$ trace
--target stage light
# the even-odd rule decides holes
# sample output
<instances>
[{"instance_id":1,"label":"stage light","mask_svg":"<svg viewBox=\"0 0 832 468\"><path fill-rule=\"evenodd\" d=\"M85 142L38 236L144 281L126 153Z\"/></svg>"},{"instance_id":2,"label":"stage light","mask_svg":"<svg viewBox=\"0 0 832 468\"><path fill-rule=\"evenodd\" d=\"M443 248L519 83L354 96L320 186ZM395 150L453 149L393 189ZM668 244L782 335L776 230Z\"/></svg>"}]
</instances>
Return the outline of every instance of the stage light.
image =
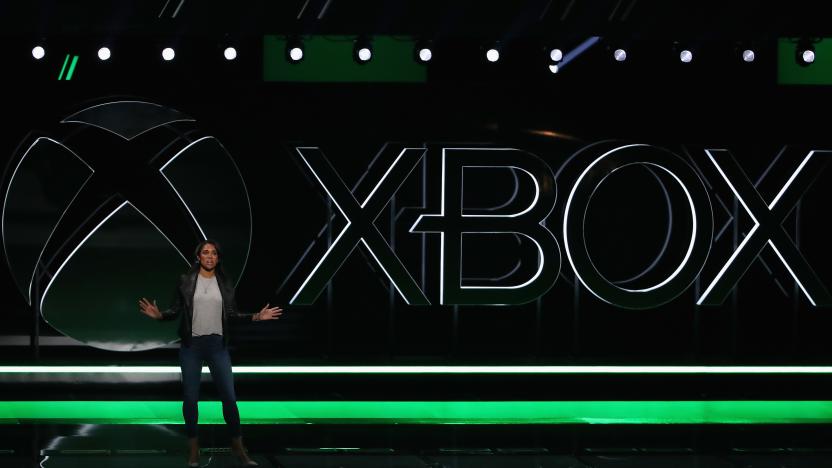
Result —
<instances>
[{"instance_id":1,"label":"stage light","mask_svg":"<svg viewBox=\"0 0 832 468\"><path fill-rule=\"evenodd\" d=\"M162 58L166 61L171 61L173 60L175 56L175 52L173 48L168 47L163 49L162 54Z\"/></svg>"},{"instance_id":2,"label":"stage light","mask_svg":"<svg viewBox=\"0 0 832 468\"><path fill-rule=\"evenodd\" d=\"M38 60L42 59L45 55L45 49L41 46L35 46L32 50L32 56L37 60Z\"/></svg>"},{"instance_id":3,"label":"stage light","mask_svg":"<svg viewBox=\"0 0 832 468\"><path fill-rule=\"evenodd\" d=\"M684 64L691 63L694 58L694 52L697 46L690 42L681 42L677 41L673 43L672 49L677 56L679 61Z\"/></svg>"},{"instance_id":4,"label":"stage light","mask_svg":"<svg viewBox=\"0 0 832 468\"><path fill-rule=\"evenodd\" d=\"M237 55L237 50L233 47L228 47L224 50L223 54L226 60L230 61L236 59Z\"/></svg>"},{"instance_id":5,"label":"stage light","mask_svg":"<svg viewBox=\"0 0 832 468\"><path fill-rule=\"evenodd\" d=\"M353 52L354 59L359 63L366 63L372 59L372 48L371 43L368 39L364 38L360 38L355 41Z\"/></svg>"},{"instance_id":6,"label":"stage light","mask_svg":"<svg viewBox=\"0 0 832 468\"><path fill-rule=\"evenodd\" d=\"M624 62L627 58L627 53L625 49L619 48L613 52L614 59L618 62Z\"/></svg>"},{"instance_id":7,"label":"stage light","mask_svg":"<svg viewBox=\"0 0 832 468\"><path fill-rule=\"evenodd\" d=\"M798 65L803 66L808 66L815 61L816 56L814 44L819 41L816 39L802 38L797 41L795 52L795 59Z\"/></svg>"},{"instance_id":8,"label":"stage light","mask_svg":"<svg viewBox=\"0 0 832 468\"><path fill-rule=\"evenodd\" d=\"M563 54L562 50L557 48L554 48L550 50L549 56L552 61L556 62L560 62L563 58Z\"/></svg>"},{"instance_id":9,"label":"stage light","mask_svg":"<svg viewBox=\"0 0 832 468\"><path fill-rule=\"evenodd\" d=\"M498 61L500 57L500 54L498 49L494 48L491 48L487 50L486 54L486 58L489 62L494 63Z\"/></svg>"},{"instance_id":10,"label":"stage light","mask_svg":"<svg viewBox=\"0 0 832 468\"><path fill-rule=\"evenodd\" d=\"M98 58L102 61L104 61L108 60L111 56L111 52L109 48L107 47L102 47L98 50L97 54Z\"/></svg>"},{"instance_id":11,"label":"stage light","mask_svg":"<svg viewBox=\"0 0 832 468\"><path fill-rule=\"evenodd\" d=\"M559 66L556 64L550 64L549 67L549 71L553 74L557 74L559 71Z\"/></svg>"},{"instance_id":12,"label":"stage light","mask_svg":"<svg viewBox=\"0 0 832 468\"><path fill-rule=\"evenodd\" d=\"M297 63L304 59L304 46L303 41L299 38L291 38L291 37L287 39L286 46L286 59L291 63Z\"/></svg>"},{"instance_id":13,"label":"stage light","mask_svg":"<svg viewBox=\"0 0 832 468\"><path fill-rule=\"evenodd\" d=\"M491 63L495 63L499 61L501 57L502 49L503 44L499 41L490 41L485 44L483 48L485 51L484 55L487 62Z\"/></svg>"},{"instance_id":14,"label":"stage light","mask_svg":"<svg viewBox=\"0 0 832 468\"><path fill-rule=\"evenodd\" d=\"M433 56L433 45L432 41L424 39L419 39L414 45L414 60L423 64L428 62L432 60Z\"/></svg>"},{"instance_id":15,"label":"stage light","mask_svg":"<svg viewBox=\"0 0 832 468\"><path fill-rule=\"evenodd\" d=\"M752 49L747 49L742 52L742 58L744 62L749 63L753 62L755 59L755 53Z\"/></svg>"}]
</instances>

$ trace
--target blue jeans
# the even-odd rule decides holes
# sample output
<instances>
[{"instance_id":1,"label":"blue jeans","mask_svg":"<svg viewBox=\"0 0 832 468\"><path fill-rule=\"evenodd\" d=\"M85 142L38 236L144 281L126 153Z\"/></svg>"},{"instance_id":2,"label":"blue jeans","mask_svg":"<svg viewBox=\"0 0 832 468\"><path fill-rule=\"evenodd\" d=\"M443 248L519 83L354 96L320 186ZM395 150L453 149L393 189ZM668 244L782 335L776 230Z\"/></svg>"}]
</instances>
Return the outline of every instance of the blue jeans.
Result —
<instances>
[{"instance_id":1,"label":"blue jeans","mask_svg":"<svg viewBox=\"0 0 832 468\"><path fill-rule=\"evenodd\" d=\"M206 361L221 399L224 418L231 436L236 437L241 436L240 419L236 401L230 356L223 342L223 337L219 335L192 337L190 346L180 346L179 355L183 385L183 413L188 437L197 437L198 405L202 364Z\"/></svg>"}]
</instances>

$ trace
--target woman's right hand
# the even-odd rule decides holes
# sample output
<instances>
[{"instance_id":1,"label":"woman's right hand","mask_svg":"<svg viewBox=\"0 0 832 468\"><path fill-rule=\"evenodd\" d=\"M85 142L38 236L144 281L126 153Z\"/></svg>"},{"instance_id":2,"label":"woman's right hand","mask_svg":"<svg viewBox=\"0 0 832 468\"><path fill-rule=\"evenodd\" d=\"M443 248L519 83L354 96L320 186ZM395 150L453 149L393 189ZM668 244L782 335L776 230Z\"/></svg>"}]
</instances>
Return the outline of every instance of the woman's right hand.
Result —
<instances>
[{"instance_id":1,"label":"woman's right hand","mask_svg":"<svg viewBox=\"0 0 832 468\"><path fill-rule=\"evenodd\" d=\"M155 300L151 303L148 299L142 298L139 302L139 306L142 313L154 319L159 320L162 318L162 314L157 305Z\"/></svg>"}]
</instances>

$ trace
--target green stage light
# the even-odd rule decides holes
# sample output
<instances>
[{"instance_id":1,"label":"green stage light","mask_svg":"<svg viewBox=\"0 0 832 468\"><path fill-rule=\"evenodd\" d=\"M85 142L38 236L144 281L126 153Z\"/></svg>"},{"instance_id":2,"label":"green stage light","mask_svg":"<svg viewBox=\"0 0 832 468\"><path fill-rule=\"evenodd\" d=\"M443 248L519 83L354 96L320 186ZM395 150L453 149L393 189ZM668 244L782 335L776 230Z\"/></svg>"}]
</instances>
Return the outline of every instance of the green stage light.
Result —
<instances>
[{"instance_id":1,"label":"green stage light","mask_svg":"<svg viewBox=\"0 0 832 468\"><path fill-rule=\"evenodd\" d=\"M246 424L758 424L827 424L832 422L832 401L244 401L238 403L242 420ZM119 424L182 424L181 401L0 401L0 423ZM209 401L199 403L200 422L214 424L223 423L221 402Z\"/></svg>"}]
</instances>

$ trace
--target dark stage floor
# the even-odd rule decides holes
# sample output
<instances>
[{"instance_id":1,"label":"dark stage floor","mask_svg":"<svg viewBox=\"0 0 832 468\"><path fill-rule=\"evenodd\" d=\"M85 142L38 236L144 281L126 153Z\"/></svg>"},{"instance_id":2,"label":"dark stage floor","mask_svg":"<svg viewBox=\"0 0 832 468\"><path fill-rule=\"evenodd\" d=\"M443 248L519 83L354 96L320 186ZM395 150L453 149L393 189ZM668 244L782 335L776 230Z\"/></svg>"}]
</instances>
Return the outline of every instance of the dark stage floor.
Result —
<instances>
[{"instance_id":1,"label":"dark stage floor","mask_svg":"<svg viewBox=\"0 0 832 468\"><path fill-rule=\"evenodd\" d=\"M685 468L793 468L832 466L832 427L825 425L794 426L686 425L605 426L487 425L246 425L244 431L252 457L266 468L358 467L413 468L582 468L586 467L643 468L662 467ZM185 441L181 425L87 425L10 424L1 426L0 467L73 467L185 467ZM224 425L202 425L200 435L203 448L202 465L212 467L238 466L228 449Z\"/></svg>"}]
</instances>

